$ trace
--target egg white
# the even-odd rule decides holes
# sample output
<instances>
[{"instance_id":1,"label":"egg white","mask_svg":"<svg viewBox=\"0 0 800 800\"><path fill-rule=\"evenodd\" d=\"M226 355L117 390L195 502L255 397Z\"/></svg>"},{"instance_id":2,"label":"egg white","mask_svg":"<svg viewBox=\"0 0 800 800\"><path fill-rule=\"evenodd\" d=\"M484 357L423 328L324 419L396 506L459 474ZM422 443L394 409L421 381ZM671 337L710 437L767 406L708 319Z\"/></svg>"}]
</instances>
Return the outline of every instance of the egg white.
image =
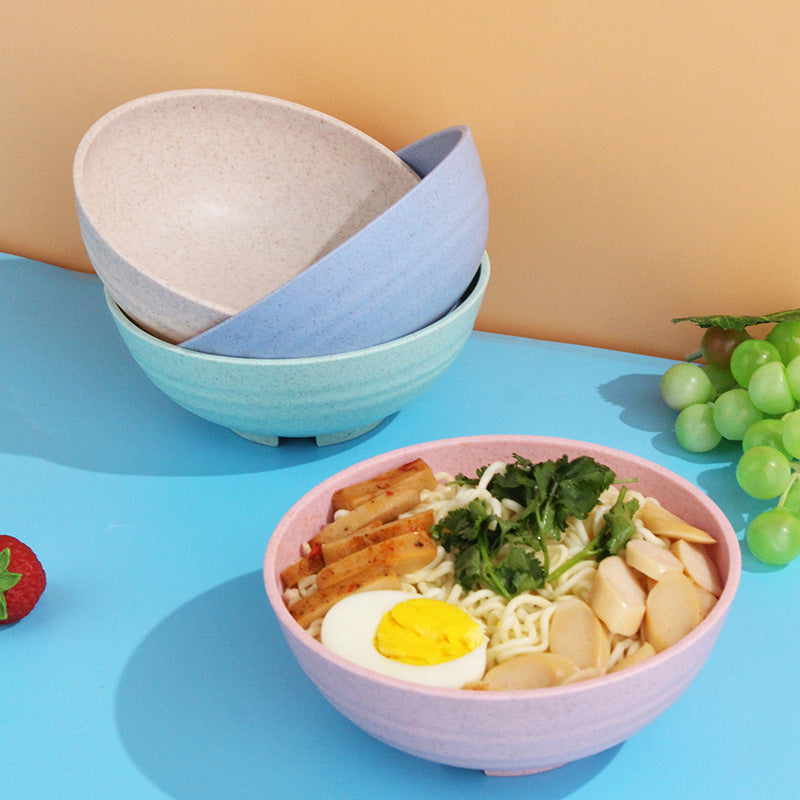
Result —
<instances>
[{"instance_id":1,"label":"egg white","mask_svg":"<svg viewBox=\"0 0 800 800\"><path fill-rule=\"evenodd\" d=\"M399 662L384 656L374 647L374 637L382 616L398 603L416 596L406 592L393 590L378 590L352 594L339 601L328 611L323 620L320 635L322 644L349 661L387 676L432 687L458 689L468 682L481 680L485 672L487 641L485 637L481 645L463 656L443 663L431 665L415 665Z\"/></svg>"}]
</instances>

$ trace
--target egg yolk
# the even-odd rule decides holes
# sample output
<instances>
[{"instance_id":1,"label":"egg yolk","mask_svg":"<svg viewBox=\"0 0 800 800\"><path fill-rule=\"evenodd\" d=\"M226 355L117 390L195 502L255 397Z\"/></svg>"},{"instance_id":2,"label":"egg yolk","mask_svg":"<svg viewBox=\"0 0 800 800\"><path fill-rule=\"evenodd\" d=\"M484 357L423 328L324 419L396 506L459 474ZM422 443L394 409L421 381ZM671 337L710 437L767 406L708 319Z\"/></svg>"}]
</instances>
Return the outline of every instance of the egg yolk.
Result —
<instances>
[{"instance_id":1,"label":"egg yolk","mask_svg":"<svg viewBox=\"0 0 800 800\"><path fill-rule=\"evenodd\" d=\"M483 637L479 624L467 613L458 607L446 602L425 598L413 598L397 604L382 616L374 638L374 646L383 656L403 663L422 666L442 663L461 657L481 645Z\"/></svg>"}]
</instances>

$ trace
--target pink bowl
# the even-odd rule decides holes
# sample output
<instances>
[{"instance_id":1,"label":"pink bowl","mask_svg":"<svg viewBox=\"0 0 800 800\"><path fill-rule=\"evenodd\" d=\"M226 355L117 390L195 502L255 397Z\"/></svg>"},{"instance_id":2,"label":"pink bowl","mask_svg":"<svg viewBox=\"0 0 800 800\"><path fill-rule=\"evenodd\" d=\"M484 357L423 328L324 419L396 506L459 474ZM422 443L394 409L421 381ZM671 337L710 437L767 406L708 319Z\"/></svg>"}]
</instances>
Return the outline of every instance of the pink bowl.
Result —
<instances>
[{"instance_id":1,"label":"pink bowl","mask_svg":"<svg viewBox=\"0 0 800 800\"><path fill-rule=\"evenodd\" d=\"M735 532L719 508L693 484L654 463L615 449L571 440L519 435L466 437L419 444L374 457L334 475L302 497L277 525L266 550L263 572L267 595L289 646L306 674L334 707L369 734L395 748L433 762L485 771L489 775L514 775L546 770L602 751L619 744L651 722L684 692L708 657L721 630L737 588L741 571L740 547ZM298 557L299 547L331 519L331 495L335 489L370 477L422 456L434 471L473 474L476 468L496 460L512 461L516 452L535 461L586 454L611 467L619 476L637 477L637 490L657 497L667 508L718 539L713 554L725 587L715 607L697 628L678 643L641 664L591 680L562 687L512 692L475 692L433 689L379 675L336 656L305 632L293 619L283 603L280 572Z\"/></svg>"}]
</instances>

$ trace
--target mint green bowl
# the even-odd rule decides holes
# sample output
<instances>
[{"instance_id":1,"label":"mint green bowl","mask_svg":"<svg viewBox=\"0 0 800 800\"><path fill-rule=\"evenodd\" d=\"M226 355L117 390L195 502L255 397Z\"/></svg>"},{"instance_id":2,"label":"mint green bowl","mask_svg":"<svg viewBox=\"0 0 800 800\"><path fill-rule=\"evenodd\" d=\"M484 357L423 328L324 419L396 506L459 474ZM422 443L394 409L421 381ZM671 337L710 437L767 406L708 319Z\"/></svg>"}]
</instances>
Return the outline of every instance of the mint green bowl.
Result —
<instances>
[{"instance_id":1,"label":"mint green bowl","mask_svg":"<svg viewBox=\"0 0 800 800\"><path fill-rule=\"evenodd\" d=\"M418 331L377 346L319 357L275 359L258 359L212 355L175 346L145 332L126 316L106 290L106 301L125 345L150 380L176 403L197 416L230 429L241 436L258 443L277 446L281 438L314 437L318 445L336 444L366 433L428 389L457 357L473 329L490 277L490 261L485 253L472 284L462 299L447 315Z\"/></svg>"}]
</instances>

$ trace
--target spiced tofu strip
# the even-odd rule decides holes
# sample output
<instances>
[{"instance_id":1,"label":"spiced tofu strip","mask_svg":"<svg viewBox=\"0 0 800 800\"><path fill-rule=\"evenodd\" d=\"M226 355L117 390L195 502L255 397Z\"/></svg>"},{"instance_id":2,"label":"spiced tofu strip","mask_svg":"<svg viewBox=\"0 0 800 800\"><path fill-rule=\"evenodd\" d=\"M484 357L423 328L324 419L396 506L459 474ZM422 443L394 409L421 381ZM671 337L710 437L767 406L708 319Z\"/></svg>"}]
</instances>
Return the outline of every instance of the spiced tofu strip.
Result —
<instances>
[{"instance_id":1,"label":"spiced tofu strip","mask_svg":"<svg viewBox=\"0 0 800 800\"><path fill-rule=\"evenodd\" d=\"M426 510L417 514L381 524L378 520L369 523L354 533L340 539L322 544L314 543L309 553L284 569L281 573L282 582L286 588L295 587L301 579L318 573L325 565L382 541L411 532L418 531L429 532L434 523L434 514L432 510Z\"/></svg>"},{"instance_id":2,"label":"spiced tofu strip","mask_svg":"<svg viewBox=\"0 0 800 800\"><path fill-rule=\"evenodd\" d=\"M324 564L328 564L375 544L397 536L415 531L429 532L434 524L434 514L432 510L427 510L417 514L399 519L380 525L363 529L344 538L320 545ZM324 565L320 565L314 572L318 571Z\"/></svg>"},{"instance_id":3,"label":"spiced tofu strip","mask_svg":"<svg viewBox=\"0 0 800 800\"><path fill-rule=\"evenodd\" d=\"M334 510L352 510L386 491L410 488L415 488L418 492L424 489L434 489L437 485L437 481L431 469L423 459L418 458L372 478L337 490L332 497L332 503Z\"/></svg>"},{"instance_id":4,"label":"spiced tofu strip","mask_svg":"<svg viewBox=\"0 0 800 800\"><path fill-rule=\"evenodd\" d=\"M344 538L372 523L378 522L382 524L390 521L411 510L418 505L420 498L420 490L416 488L402 488L398 490L385 490L352 510L338 517L319 531L308 543L313 547L317 544L325 544L335 540Z\"/></svg>"},{"instance_id":5,"label":"spiced tofu strip","mask_svg":"<svg viewBox=\"0 0 800 800\"><path fill-rule=\"evenodd\" d=\"M326 565L324 547L316 542L309 550L307 554L285 568L281 573L281 579L285 588L292 588L298 585L301 579L315 574ZM376 521L365 526L357 535L363 537L368 531L382 527L380 523ZM357 548L347 551L342 551L342 555L352 552ZM362 546L367 546L374 542L368 541Z\"/></svg>"},{"instance_id":6,"label":"spiced tofu strip","mask_svg":"<svg viewBox=\"0 0 800 800\"><path fill-rule=\"evenodd\" d=\"M325 563L321 548L317 547L307 555L287 567L282 571L280 576L285 588L295 587L302 578L310 576L316 573L324 567Z\"/></svg>"},{"instance_id":7,"label":"spiced tofu strip","mask_svg":"<svg viewBox=\"0 0 800 800\"><path fill-rule=\"evenodd\" d=\"M357 579L359 575L368 573L374 569L380 569L383 573L401 576L418 570L430 563L436 555L438 547L426 531L413 531L377 543L335 561L322 568L316 575L316 585L318 591L334 584Z\"/></svg>"},{"instance_id":8,"label":"spiced tofu strip","mask_svg":"<svg viewBox=\"0 0 800 800\"><path fill-rule=\"evenodd\" d=\"M362 573L354 579L346 580L331 585L299 599L287 607L295 620L306 630L314 621L324 616L334 604L348 595L364 591L388 589L399 589L401 585L400 579L397 575L388 574L380 568L375 568L366 573Z\"/></svg>"}]
</instances>

